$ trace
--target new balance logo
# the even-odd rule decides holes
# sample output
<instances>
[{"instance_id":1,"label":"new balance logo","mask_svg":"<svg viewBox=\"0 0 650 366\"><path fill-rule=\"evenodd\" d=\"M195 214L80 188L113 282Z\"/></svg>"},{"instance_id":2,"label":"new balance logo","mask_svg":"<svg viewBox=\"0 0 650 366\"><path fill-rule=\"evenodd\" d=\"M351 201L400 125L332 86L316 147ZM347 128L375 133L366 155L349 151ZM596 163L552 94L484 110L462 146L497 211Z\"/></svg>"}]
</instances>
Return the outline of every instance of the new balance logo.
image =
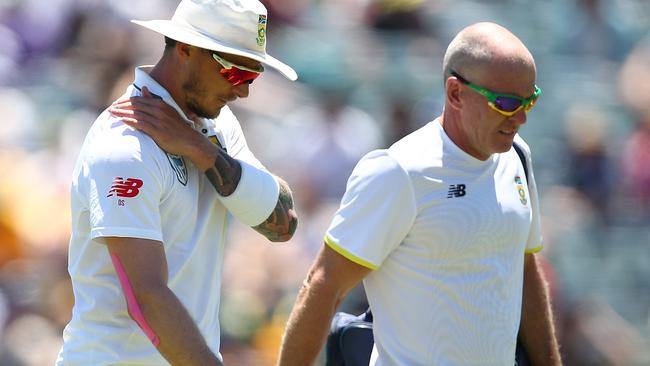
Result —
<instances>
[{"instance_id":1,"label":"new balance logo","mask_svg":"<svg viewBox=\"0 0 650 366\"><path fill-rule=\"evenodd\" d=\"M465 195L466 193L466 186L463 184L457 184L455 185L451 185L450 184L448 193L447 198L457 197L461 197Z\"/></svg>"},{"instance_id":2,"label":"new balance logo","mask_svg":"<svg viewBox=\"0 0 650 366\"><path fill-rule=\"evenodd\" d=\"M143 181L139 179L133 178L128 178L125 180L121 177L116 177L113 182L111 188L107 197L112 197L110 196L116 195L119 197L126 197L131 198L136 196L139 194L139 190L143 185Z\"/></svg>"}]
</instances>

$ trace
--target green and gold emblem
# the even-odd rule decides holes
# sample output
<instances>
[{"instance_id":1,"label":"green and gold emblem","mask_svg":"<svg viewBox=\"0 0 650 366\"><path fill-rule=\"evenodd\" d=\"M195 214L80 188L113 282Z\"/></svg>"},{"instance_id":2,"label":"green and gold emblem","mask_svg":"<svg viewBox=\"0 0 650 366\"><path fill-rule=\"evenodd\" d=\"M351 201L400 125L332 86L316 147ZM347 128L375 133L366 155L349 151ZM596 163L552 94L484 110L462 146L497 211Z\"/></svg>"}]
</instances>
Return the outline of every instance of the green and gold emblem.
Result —
<instances>
[{"instance_id":1,"label":"green and gold emblem","mask_svg":"<svg viewBox=\"0 0 650 366\"><path fill-rule=\"evenodd\" d=\"M522 205L526 205L527 204L527 200L526 193L521 180L520 176L515 176L514 180L517 185L517 189L520 201Z\"/></svg>"},{"instance_id":2,"label":"green and gold emblem","mask_svg":"<svg viewBox=\"0 0 650 366\"><path fill-rule=\"evenodd\" d=\"M266 15L259 15L258 24L258 28L256 41L259 46L264 46L266 38L266 29L267 19Z\"/></svg>"}]
</instances>

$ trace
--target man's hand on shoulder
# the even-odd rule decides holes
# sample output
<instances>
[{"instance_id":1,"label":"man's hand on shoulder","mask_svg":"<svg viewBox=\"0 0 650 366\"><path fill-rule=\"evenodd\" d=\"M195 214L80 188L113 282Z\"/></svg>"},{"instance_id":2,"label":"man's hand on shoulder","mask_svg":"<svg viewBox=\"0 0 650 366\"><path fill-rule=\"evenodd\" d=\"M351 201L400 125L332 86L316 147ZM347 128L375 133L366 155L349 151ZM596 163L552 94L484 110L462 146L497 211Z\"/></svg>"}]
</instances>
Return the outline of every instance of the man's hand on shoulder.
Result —
<instances>
[{"instance_id":1,"label":"man's hand on shoulder","mask_svg":"<svg viewBox=\"0 0 650 366\"><path fill-rule=\"evenodd\" d=\"M108 110L112 115L120 118L127 125L145 133L149 136L164 150L169 153L187 157L199 168L204 171L213 164L218 154L217 148L200 133L192 128L179 114L175 109L160 98L150 93L147 87L142 87L142 96L137 96L119 99L110 106Z\"/></svg>"}]
</instances>

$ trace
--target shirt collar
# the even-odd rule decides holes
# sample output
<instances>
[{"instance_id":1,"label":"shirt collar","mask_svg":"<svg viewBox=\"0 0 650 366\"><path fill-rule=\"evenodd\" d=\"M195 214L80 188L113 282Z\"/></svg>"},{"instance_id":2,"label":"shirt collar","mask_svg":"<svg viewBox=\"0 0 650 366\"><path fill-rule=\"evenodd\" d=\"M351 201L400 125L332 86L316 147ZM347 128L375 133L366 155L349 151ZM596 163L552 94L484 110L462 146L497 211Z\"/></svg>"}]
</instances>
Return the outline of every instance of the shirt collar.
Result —
<instances>
[{"instance_id":1,"label":"shirt collar","mask_svg":"<svg viewBox=\"0 0 650 366\"><path fill-rule=\"evenodd\" d=\"M133 87L138 90L138 94L142 94L142 87L146 86L152 94L161 98L166 103L175 109L184 120L194 128L196 128L194 121L188 118L171 96L168 91L150 76L149 72L153 69L153 65L147 65L143 66L139 66L135 68L135 79L133 83Z\"/></svg>"}]
</instances>

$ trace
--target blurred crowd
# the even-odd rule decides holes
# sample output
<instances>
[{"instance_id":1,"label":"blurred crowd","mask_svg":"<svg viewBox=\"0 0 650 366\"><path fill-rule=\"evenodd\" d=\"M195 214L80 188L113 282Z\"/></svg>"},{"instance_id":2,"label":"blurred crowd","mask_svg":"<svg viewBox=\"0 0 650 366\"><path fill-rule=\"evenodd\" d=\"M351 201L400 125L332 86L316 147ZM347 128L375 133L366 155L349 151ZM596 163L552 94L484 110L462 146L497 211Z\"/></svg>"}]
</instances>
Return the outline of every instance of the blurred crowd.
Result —
<instances>
[{"instance_id":1,"label":"blurred crowd","mask_svg":"<svg viewBox=\"0 0 650 366\"><path fill-rule=\"evenodd\" d=\"M508 27L527 44L536 59L542 96L521 132L532 148L544 225L546 272L551 284L561 348L566 365L650 365L650 2L645 0L262 0L269 10L269 52L295 67L301 79L293 84L270 71L254 83L250 97L233 104L253 152L273 171L284 177L293 188L300 220L296 236L288 243L270 244L252 230L234 222L228 243L221 310L223 353L227 365L273 365L288 312L345 188L346 180L357 160L370 149L383 148L440 115L443 95L442 60L446 45L460 28L477 21L490 20ZM155 63L163 52L163 37L129 23L130 19L169 18L178 0L0 0L0 151L0 366L51 366L62 342L61 335L74 301L67 272L67 246L70 233L69 190L71 172L83 138L94 118L127 88L136 65ZM360 313L364 306L363 289L355 289L341 308Z\"/></svg>"}]
</instances>

